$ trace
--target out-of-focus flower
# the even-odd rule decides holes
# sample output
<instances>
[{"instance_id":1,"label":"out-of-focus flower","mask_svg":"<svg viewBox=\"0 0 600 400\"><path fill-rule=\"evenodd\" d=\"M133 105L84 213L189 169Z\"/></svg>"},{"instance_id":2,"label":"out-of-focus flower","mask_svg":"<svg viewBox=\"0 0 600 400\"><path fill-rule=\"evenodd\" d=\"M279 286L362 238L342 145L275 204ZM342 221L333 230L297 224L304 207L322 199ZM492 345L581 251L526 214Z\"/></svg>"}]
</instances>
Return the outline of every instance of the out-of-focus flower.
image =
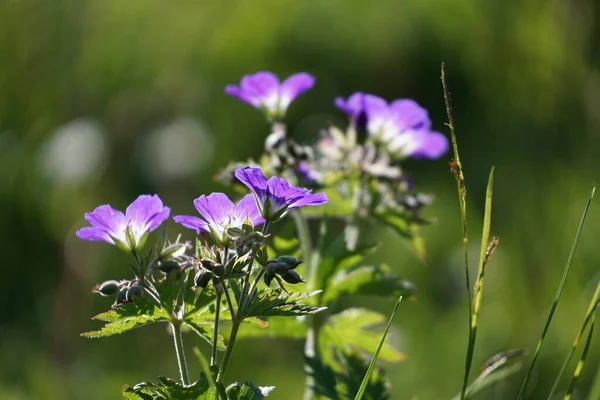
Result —
<instances>
[{"instance_id":1,"label":"out-of-focus flower","mask_svg":"<svg viewBox=\"0 0 600 400\"><path fill-rule=\"evenodd\" d=\"M303 180L308 183L315 183L321 181L322 177L321 173L310 166L307 162L302 161L297 164L297 169L298 173Z\"/></svg>"},{"instance_id":2,"label":"out-of-focus flower","mask_svg":"<svg viewBox=\"0 0 600 400\"><path fill-rule=\"evenodd\" d=\"M228 196L222 193L213 193L207 196L203 195L194 200L193 204L201 217L180 215L174 217L174 221L190 229L194 229L198 233L205 231L211 234L215 241L221 244L228 244L229 240L227 233L228 229L233 228L240 228L246 223L250 222L254 228L255 227L265 222L257 207L256 202L251 194L246 195L235 205L228 197Z\"/></svg>"},{"instance_id":3,"label":"out-of-focus flower","mask_svg":"<svg viewBox=\"0 0 600 400\"><path fill-rule=\"evenodd\" d=\"M337 98L335 104L339 108L348 114L356 122L363 114L366 118L365 125L371 138L375 141L383 144L390 153L398 158L413 157L423 157L433 159L440 157L448 150L449 144L447 139L443 134L431 130L431 123L427 111L414 101L409 99L398 99L389 104L382 98L373 95L360 93L352 94L346 101L342 98Z\"/></svg>"},{"instance_id":4,"label":"out-of-focus flower","mask_svg":"<svg viewBox=\"0 0 600 400\"><path fill-rule=\"evenodd\" d=\"M238 179L252 191L261 214L267 221L274 222L285 216L290 209L306 206L321 205L327 203L327 197L325 193L319 193L313 194L311 190L291 185L285 179L275 176L267 179L259 168L244 167L236 170L235 175Z\"/></svg>"},{"instance_id":5,"label":"out-of-focus flower","mask_svg":"<svg viewBox=\"0 0 600 400\"><path fill-rule=\"evenodd\" d=\"M170 209L164 206L158 195L141 195L127 207L125 214L118 210L113 209L110 205L102 205L96 208L93 212L85 214L85 218L92 226L82 228L75 233L79 238L91 241L103 241L117 246L128 251L134 251L143 247L148 234L154 230L167 219L170 213Z\"/></svg>"},{"instance_id":6,"label":"out-of-focus flower","mask_svg":"<svg viewBox=\"0 0 600 400\"><path fill-rule=\"evenodd\" d=\"M356 92L350 96L347 100L341 97L337 97L334 102L335 106L347 114L351 119L355 126L361 129L365 129L366 121L365 94L361 92Z\"/></svg>"},{"instance_id":7,"label":"out-of-focus flower","mask_svg":"<svg viewBox=\"0 0 600 400\"><path fill-rule=\"evenodd\" d=\"M316 79L311 75L303 72L294 74L281 83L276 75L270 72L262 71L254 74L244 76L241 81L239 86L233 85L226 86L225 93L235 97L255 107L264 111L269 119L273 119L282 118L285 114L288 107L296 97L313 87Z\"/></svg>"}]
</instances>

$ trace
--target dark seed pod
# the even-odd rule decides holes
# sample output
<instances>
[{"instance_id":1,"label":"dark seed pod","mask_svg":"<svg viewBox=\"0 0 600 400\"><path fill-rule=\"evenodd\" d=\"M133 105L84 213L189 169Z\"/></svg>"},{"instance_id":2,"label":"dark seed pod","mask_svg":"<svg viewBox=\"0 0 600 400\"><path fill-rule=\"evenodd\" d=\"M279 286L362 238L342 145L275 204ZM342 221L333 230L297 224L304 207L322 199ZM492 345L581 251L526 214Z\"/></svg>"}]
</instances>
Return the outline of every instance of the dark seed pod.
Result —
<instances>
[{"instance_id":1,"label":"dark seed pod","mask_svg":"<svg viewBox=\"0 0 600 400\"><path fill-rule=\"evenodd\" d=\"M212 271L216 263L212 260L208 258L204 258L200 260L200 261L203 267L211 271Z\"/></svg>"},{"instance_id":2,"label":"dark seed pod","mask_svg":"<svg viewBox=\"0 0 600 400\"><path fill-rule=\"evenodd\" d=\"M129 301L132 301L134 296L141 297L143 294L143 290L141 286L137 285L135 285L127 289L126 296Z\"/></svg>"},{"instance_id":3,"label":"dark seed pod","mask_svg":"<svg viewBox=\"0 0 600 400\"><path fill-rule=\"evenodd\" d=\"M177 262L173 260L168 260L170 261L164 261L160 262L158 266L159 270L160 270L165 273L168 274L171 272L180 268L180 264Z\"/></svg>"},{"instance_id":4,"label":"dark seed pod","mask_svg":"<svg viewBox=\"0 0 600 400\"><path fill-rule=\"evenodd\" d=\"M117 293L119 289L119 282L115 280L108 280L110 281L106 281L101 284L97 285L91 290L95 293L98 293L103 296L108 296L113 295Z\"/></svg>"},{"instance_id":5,"label":"dark seed pod","mask_svg":"<svg viewBox=\"0 0 600 400\"><path fill-rule=\"evenodd\" d=\"M300 275L295 271L291 270L286 273L281 275L280 275L282 279L288 283L293 284L304 282Z\"/></svg>"},{"instance_id":6,"label":"dark seed pod","mask_svg":"<svg viewBox=\"0 0 600 400\"><path fill-rule=\"evenodd\" d=\"M294 269L303 261L301 261L294 257L288 255L284 255L277 258L277 261L280 263L285 264L288 270L293 269Z\"/></svg>"},{"instance_id":7,"label":"dark seed pod","mask_svg":"<svg viewBox=\"0 0 600 400\"><path fill-rule=\"evenodd\" d=\"M221 278L225 275L225 267L221 264L215 264L212 272L216 277Z\"/></svg>"},{"instance_id":8,"label":"dark seed pod","mask_svg":"<svg viewBox=\"0 0 600 400\"><path fill-rule=\"evenodd\" d=\"M274 273L266 272L264 275L263 280L264 278L264 283L269 287L271 282L275 276L275 274Z\"/></svg>"},{"instance_id":9,"label":"dark seed pod","mask_svg":"<svg viewBox=\"0 0 600 400\"><path fill-rule=\"evenodd\" d=\"M195 287L205 288L213 277L214 275L212 272L205 269L201 269L195 276L194 279Z\"/></svg>"},{"instance_id":10,"label":"dark seed pod","mask_svg":"<svg viewBox=\"0 0 600 400\"><path fill-rule=\"evenodd\" d=\"M132 302L128 296L128 288L122 288L118 293L114 305L115 305Z\"/></svg>"}]
</instances>

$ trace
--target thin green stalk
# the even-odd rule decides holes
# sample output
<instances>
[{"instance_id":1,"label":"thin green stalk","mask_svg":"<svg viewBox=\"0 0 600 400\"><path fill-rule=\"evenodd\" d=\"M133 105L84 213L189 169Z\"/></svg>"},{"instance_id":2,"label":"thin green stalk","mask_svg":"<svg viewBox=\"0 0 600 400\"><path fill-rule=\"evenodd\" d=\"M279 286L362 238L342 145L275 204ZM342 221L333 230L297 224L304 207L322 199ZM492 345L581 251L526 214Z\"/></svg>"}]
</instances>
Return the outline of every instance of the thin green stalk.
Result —
<instances>
[{"instance_id":1,"label":"thin green stalk","mask_svg":"<svg viewBox=\"0 0 600 400\"><path fill-rule=\"evenodd\" d=\"M492 166L489 177L486 193L486 197L481 249L478 273L475 284L473 307L470 320L471 322L463 382L463 386L461 392L461 397L466 399L467 395L468 382L474 354L478 322L478 318L482 299L485 270L490 257L498 243L498 238L493 238L488 247L488 244L491 226L491 217L494 169Z\"/></svg>"},{"instance_id":2,"label":"thin green stalk","mask_svg":"<svg viewBox=\"0 0 600 400\"><path fill-rule=\"evenodd\" d=\"M305 265L307 276L307 287L309 291L314 290L315 282L317 277L315 265L313 265L312 260L313 251L311 238L307 222L300 212L300 210L295 210L291 213L293 218L300 243L304 265ZM320 326L319 320L313 315L307 315L308 328L307 333L304 350L305 359L319 359L319 343L318 338ZM313 388L315 383L313 375L307 372L305 383L304 400L312 400L315 396ZM304 368L310 368L308 365Z\"/></svg>"},{"instance_id":3,"label":"thin green stalk","mask_svg":"<svg viewBox=\"0 0 600 400\"><path fill-rule=\"evenodd\" d=\"M217 363L217 353L218 333L220 316L221 300L222 292L218 288L216 291L216 300L215 319L213 329L213 339L211 357L211 366L215 366Z\"/></svg>"},{"instance_id":4,"label":"thin green stalk","mask_svg":"<svg viewBox=\"0 0 600 400\"><path fill-rule=\"evenodd\" d=\"M366 373L362 381L354 400L361 400L366 390L381 350L385 342L387 334L392 323L394 317L399 305L403 298L403 296L400 296L397 301L392 312L385 330L379 344L377 349L369 365Z\"/></svg>"},{"instance_id":5,"label":"thin green stalk","mask_svg":"<svg viewBox=\"0 0 600 400\"><path fill-rule=\"evenodd\" d=\"M600 299L600 282L596 285L596 289L588 307L585 317L575 338L571 348L568 353L562 365L558 375L548 396L548 400L552 398L558 386L560 380L569 363L574 352L579 345L585 331L589 323L592 319L595 311L598 306Z\"/></svg>"},{"instance_id":6,"label":"thin green stalk","mask_svg":"<svg viewBox=\"0 0 600 400\"><path fill-rule=\"evenodd\" d=\"M223 281L220 285L225 295L230 313L233 319L235 318L236 314L235 309L228 290L224 282Z\"/></svg>"},{"instance_id":7,"label":"thin green stalk","mask_svg":"<svg viewBox=\"0 0 600 400\"><path fill-rule=\"evenodd\" d=\"M544 327L531 362L526 376L523 382L517 398L517 400L521 400L523 398L527 384L531 375L538 356L551 322L562 293L563 288L570 270L579 241L588 210L595 193L595 187L593 187L590 194L582 215L568 259L560 282Z\"/></svg>"},{"instance_id":8,"label":"thin green stalk","mask_svg":"<svg viewBox=\"0 0 600 400\"><path fill-rule=\"evenodd\" d=\"M174 343L177 360L180 373L180 377L183 385L186 386L190 384L189 378L185 356L184 349L181 332L181 321L176 321L171 323L171 325L173 332Z\"/></svg>"},{"instance_id":9,"label":"thin green stalk","mask_svg":"<svg viewBox=\"0 0 600 400\"><path fill-rule=\"evenodd\" d=\"M575 371L572 378L571 382L564 398L564 400L570 400L576 384L579 377L584 366L590 346L593 335L594 328L595 322L595 317L593 317L591 321L591 325L581 357L577 364Z\"/></svg>"},{"instance_id":10,"label":"thin green stalk","mask_svg":"<svg viewBox=\"0 0 600 400\"><path fill-rule=\"evenodd\" d=\"M465 279L468 301L469 334L468 343L472 342L472 316L473 302L472 298L468 257L468 239L467 228L466 197L467 193L465 183L464 175L459 155L451 104L450 93L447 86L445 64L442 62L441 71L441 78L448 121L447 125L450 130L452 144L453 148L454 158L450 163L451 171L454 176L457 183L457 189L459 198L462 226L463 244ZM466 391L470 366L469 357L465 363L465 373L461 393L461 400L464 400L466 396Z\"/></svg>"},{"instance_id":11,"label":"thin green stalk","mask_svg":"<svg viewBox=\"0 0 600 400\"><path fill-rule=\"evenodd\" d=\"M242 321L233 320L232 328L223 359L217 377L217 383L221 383L223 380L227 370L228 365L230 361L233 350L235 343L236 338Z\"/></svg>"}]
</instances>

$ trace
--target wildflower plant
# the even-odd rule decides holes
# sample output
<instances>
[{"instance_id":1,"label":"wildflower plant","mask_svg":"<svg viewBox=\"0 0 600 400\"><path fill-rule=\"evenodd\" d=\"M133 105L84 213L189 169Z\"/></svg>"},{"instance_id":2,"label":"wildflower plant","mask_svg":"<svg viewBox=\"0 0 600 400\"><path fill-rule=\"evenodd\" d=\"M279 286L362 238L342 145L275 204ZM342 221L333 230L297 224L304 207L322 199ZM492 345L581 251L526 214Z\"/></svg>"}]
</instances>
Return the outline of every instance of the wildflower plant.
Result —
<instances>
[{"instance_id":1,"label":"wildflower plant","mask_svg":"<svg viewBox=\"0 0 600 400\"><path fill-rule=\"evenodd\" d=\"M223 168L216 178L242 195L237 200L223 193L202 194L192 202L198 214L173 216L174 223L193 231L193 241L169 240L165 227L150 237L169 218L171 210L155 195L141 195L123 213L106 204L84 215L90 225L76 232L80 239L110 243L132 255L131 273L97 285L92 291L115 299L111 309L93 318L105 323L99 330L82 334L86 337L106 337L158 322L168 324L180 373L179 379L163 377L123 388L123 395L130 399L262 399L275 388L247 382L228 382L226 371L234 356L235 342L251 337L286 337L304 341L305 399L389 398L389 383L383 370L375 365L377 358L390 362L400 361L404 356L384 339L392 321L382 330L386 315L364 307L347 307L343 299L352 296L377 296L399 300L414 295L414 285L396 276L388 265L371 261L377 245L361 234L365 226L388 227L407 239L416 253L424 258L426 249L419 235L419 227L429 223L422 213L433 197L419 192L402 165L407 158L437 159L449 150L448 138L433 129L427 111L412 99L387 100L361 92L335 99L334 105L349 118L346 128L332 125L322 130L314 146L298 143L286 133L285 113L296 98L314 86L315 78L306 73L297 73L282 81L269 71L244 76L239 84L227 86L224 92L262 111L271 128L265 138L263 155L243 163L233 162ZM479 312L484 269L499 240L489 237L489 212L487 203L481 262L473 299L467 272L470 314L469 349L461 399L469 397L487 382L488 375L523 352L511 351L493 357L480 377L467 387ZM212 346L209 359L196 349L200 367L190 374L183 340L192 341L192 333ZM461 194L461 213L466 193L454 136L455 161L450 162ZM491 176L487 199L491 208ZM452 136L454 130L449 112Z\"/></svg>"}]
</instances>

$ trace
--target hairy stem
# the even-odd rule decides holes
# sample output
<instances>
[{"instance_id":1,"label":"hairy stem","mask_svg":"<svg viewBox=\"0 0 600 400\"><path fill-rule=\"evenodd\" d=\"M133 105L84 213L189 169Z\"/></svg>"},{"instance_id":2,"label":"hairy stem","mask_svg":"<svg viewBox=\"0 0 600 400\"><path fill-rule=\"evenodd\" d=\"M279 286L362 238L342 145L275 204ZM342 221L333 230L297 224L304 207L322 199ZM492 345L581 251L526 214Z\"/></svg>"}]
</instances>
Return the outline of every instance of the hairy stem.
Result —
<instances>
[{"instance_id":1,"label":"hairy stem","mask_svg":"<svg viewBox=\"0 0 600 400\"><path fill-rule=\"evenodd\" d=\"M211 366L215 366L217 363L217 353L218 333L220 314L221 302L221 298L222 294L221 290L217 289L216 294L216 301L215 320L213 330L213 339L211 357Z\"/></svg>"},{"instance_id":2,"label":"hairy stem","mask_svg":"<svg viewBox=\"0 0 600 400\"><path fill-rule=\"evenodd\" d=\"M182 383L185 386L189 385L189 378L185 356L184 349L181 332L181 321L176 321L171 323L171 326L173 330L173 334L175 350Z\"/></svg>"}]
</instances>

